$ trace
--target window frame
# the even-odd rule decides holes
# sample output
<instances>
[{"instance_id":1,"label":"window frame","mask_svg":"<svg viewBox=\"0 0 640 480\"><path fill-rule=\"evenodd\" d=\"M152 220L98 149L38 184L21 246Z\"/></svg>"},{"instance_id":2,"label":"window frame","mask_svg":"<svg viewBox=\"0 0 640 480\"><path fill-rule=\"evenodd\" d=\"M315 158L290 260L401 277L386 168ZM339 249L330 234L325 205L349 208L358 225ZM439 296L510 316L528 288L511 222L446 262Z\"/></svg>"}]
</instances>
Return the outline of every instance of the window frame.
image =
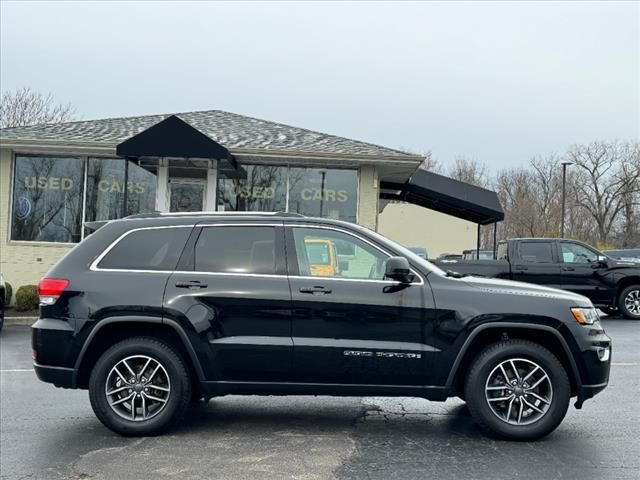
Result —
<instances>
[{"instance_id":1,"label":"window frame","mask_svg":"<svg viewBox=\"0 0 640 480\"><path fill-rule=\"evenodd\" d=\"M195 225L197 230L194 236L193 245L188 240L187 245L189 249L189 270L176 270L175 273L192 273L200 275L223 276L270 277L282 278L287 276L287 263L286 252L284 242L284 234L282 222L232 222L221 223L217 222L213 223L205 221ZM274 229L275 238L275 273L271 274L259 273L227 272L213 272L202 270L197 270L195 262L195 252L196 246L201 235L205 228L216 228L219 227L257 227L259 228L270 227ZM182 265L180 260L177 268Z\"/></svg>"},{"instance_id":2,"label":"window frame","mask_svg":"<svg viewBox=\"0 0 640 480\"><path fill-rule=\"evenodd\" d=\"M328 277L300 275L299 267L297 257L297 251L293 231L294 228L300 228L326 230L336 231L355 238L369 245L384 254L388 258L395 256L403 256L382 247L370 240L358 234L347 229L329 225L297 223L285 223L286 246L287 254L288 276L297 279L307 279L319 281L329 280L334 281L359 282L372 283L390 285L395 285L400 282L390 279L368 279L360 278ZM409 270L415 275L415 280L409 284L420 286L426 284L422 274L413 267Z\"/></svg>"},{"instance_id":3,"label":"window frame","mask_svg":"<svg viewBox=\"0 0 640 480\"><path fill-rule=\"evenodd\" d=\"M285 194L285 213L290 213L290 170L293 168L318 169L322 169L338 171L356 171L356 199L355 223L358 223L360 214L360 208L361 188L360 188L362 172L362 165L330 166L318 166L313 164L307 165L293 165L290 163L247 163L242 166L261 167L281 167L286 169ZM220 182L225 180L219 169L216 181L216 200L215 198L216 211L232 211L230 210L218 210L218 204L220 192ZM257 209L255 212L259 212Z\"/></svg>"},{"instance_id":4,"label":"window frame","mask_svg":"<svg viewBox=\"0 0 640 480\"><path fill-rule=\"evenodd\" d=\"M109 252L119 244L123 239L132 234L139 231L182 228L189 228L193 229L196 226L193 224L186 225L172 225L145 227L134 228L125 232L119 236L103 250L101 254L90 264L89 271L106 272L139 273L164 273L162 274L172 273L177 270L158 270L136 269L107 268L99 267L100 262L107 256ZM177 267L180 263L180 258L183 254L186 247L189 243L191 233L188 237L181 253L178 257Z\"/></svg>"},{"instance_id":5,"label":"window frame","mask_svg":"<svg viewBox=\"0 0 640 480\"><path fill-rule=\"evenodd\" d=\"M557 246L558 250L558 256L560 263L571 265L593 265L597 263L597 258L603 254L599 252L592 248L587 245L580 242L572 241L568 241L564 240L559 242ZM570 244L577 245L589 251L594 254L596 258L596 262L564 262L564 254L562 250L562 244Z\"/></svg>"},{"instance_id":6,"label":"window frame","mask_svg":"<svg viewBox=\"0 0 640 480\"><path fill-rule=\"evenodd\" d=\"M556 264L560 263L559 261L557 241L553 240L526 240L518 242L518 262L536 265L545 265ZM525 243L550 244L551 248L551 262L542 262L527 260L523 258L522 251L522 245Z\"/></svg>"},{"instance_id":7,"label":"window frame","mask_svg":"<svg viewBox=\"0 0 640 480\"><path fill-rule=\"evenodd\" d=\"M86 198L87 166L87 160L88 156L75 153L57 152L52 153L44 152L37 152L25 150L21 151L13 150L10 165L9 176L8 218L7 225L6 240L7 244L31 246L46 245L46 246L71 247L75 246L83 240L85 235L84 229ZM14 219L13 215L15 188L15 178L17 166L17 157L33 157L50 158L54 157L66 159L74 158L82 161L83 167L82 181L83 189L81 197L82 224L80 230L80 242L60 242L44 240L17 240L12 238L13 226Z\"/></svg>"},{"instance_id":8,"label":"window frame","mask_svg":"<svg viewBox=\"0 0 640 480\"><path fill-rule=\"evenodd\" d=\"M6 236L6 240L7 244L30 246L37 246L39 245L64 248L68 248L77 245L85 239L86 235L84 224L87 220L86 217L88 170L90 159L103 160L114 160L121 159L126 161L126 159L110 154L92 152L88 153L78 153L62 151L56 151L52 152L44 151L22 150L12 150L12 154L9 171L9 183L8 216ZM17 158L22 156L27 157L36 157L49 158L53 157L64 158L75 158L82 161L82 181L83 189L81 197L82 223L80 231L80 242L61 242L42 240L16 240L12 238L14 216L13 215L15 187L15 178ZM156 173L156 200L158 195L158 176ZM113 220L125 218L119 217Z\"/></svg>"}]
</instances>

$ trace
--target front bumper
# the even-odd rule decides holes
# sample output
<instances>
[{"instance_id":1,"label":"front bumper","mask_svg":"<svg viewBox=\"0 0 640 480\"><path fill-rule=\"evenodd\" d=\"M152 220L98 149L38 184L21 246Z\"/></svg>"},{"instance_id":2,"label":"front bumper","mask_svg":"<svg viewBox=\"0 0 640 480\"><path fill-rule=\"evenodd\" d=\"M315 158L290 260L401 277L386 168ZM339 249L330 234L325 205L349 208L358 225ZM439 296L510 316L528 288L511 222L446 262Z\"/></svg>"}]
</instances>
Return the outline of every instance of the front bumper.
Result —
<instances>
[{"instance_id":1,"label":"front bumper","mask_svg":"<svg viewBox=\"0 0 640 480\"><path fill-rule=\"evenodd\" d=\"M604 332L599 324L588 330L588 336L577 339L580 352L578 356L578 372L580 380L577 386L577 399L575 405L576 408L580 409L585 401L593 397L605 389L608 384L610 373L612 353L612 343L610 338Z\"/></svg>"}]
</instances>

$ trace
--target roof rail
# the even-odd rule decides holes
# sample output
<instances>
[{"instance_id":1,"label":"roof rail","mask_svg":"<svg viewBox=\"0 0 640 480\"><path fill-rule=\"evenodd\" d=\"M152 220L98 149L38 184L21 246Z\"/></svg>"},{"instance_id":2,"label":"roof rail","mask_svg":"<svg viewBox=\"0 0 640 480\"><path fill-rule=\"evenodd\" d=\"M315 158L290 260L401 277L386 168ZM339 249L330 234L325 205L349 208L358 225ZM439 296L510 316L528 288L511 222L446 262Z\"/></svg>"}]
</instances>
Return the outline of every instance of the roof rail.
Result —
<instances>
[{"instance_id":1,"label":"roof rail","mask_svg":"<svg viewBox=\"0 0 640 480\"><path fill-rule=\"evenodd\" d=\"M262 212L240 211L211 211L189 212L161 212L156 211L152 212L136 214L125 217L127 219L135 219L154 218L168 216L273 216L290 217L303 218L306 216L300 213L288 212Z\"/></svg>"}]
</instances>

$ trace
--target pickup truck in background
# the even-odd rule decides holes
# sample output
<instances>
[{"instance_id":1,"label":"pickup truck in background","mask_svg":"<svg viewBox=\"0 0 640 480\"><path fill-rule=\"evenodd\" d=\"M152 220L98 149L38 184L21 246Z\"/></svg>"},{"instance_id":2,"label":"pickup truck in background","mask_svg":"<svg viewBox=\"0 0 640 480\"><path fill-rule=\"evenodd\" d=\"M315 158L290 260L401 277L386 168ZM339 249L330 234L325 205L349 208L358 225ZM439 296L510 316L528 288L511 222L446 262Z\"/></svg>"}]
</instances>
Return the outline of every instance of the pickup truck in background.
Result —
<instances>
[{"instance_id":1,"label":"pickup truck in background","mask_svg":"<svg viewBox=\"0 0 640 480\"><path fill-rule=\"evenodd\" d=\"M563 289L589 297L593 304L608 314L621 313L625 318L640 319L640 265L632 262L625 262L608 257L591 246L575 240L536 238L510 239L499 244L495 260L461 260L435 263L445 270L451 270L461 274L508 279Z\"/></svg>"}]
</instances>

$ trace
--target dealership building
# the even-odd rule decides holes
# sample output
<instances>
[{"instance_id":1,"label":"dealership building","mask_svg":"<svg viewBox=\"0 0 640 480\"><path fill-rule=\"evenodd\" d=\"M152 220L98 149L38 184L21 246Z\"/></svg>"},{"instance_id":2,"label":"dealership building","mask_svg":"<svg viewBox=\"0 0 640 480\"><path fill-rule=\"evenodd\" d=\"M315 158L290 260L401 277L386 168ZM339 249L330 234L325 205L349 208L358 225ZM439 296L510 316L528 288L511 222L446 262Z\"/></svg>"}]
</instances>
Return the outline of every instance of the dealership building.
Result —
<instances>
[{"instance_id":1,"label":"dealership building","mask_svg":"<svg viewBox=\"0 0 640 480\"><path fill-rule=\"evenodd\" d=\"M84 222L108 220L145 212L232 211L279 211L346 220L374 229L407 245L425 246L432 257L445 250L458 251L476 246L476 225L500 221L502 213L494 193L419 170L424 157L385 147L231 113L215 110L170 115L153 115L0 129L0 272L15 287L35 283L61 256L86 236Z\"/></svg>"}]
</instances>

